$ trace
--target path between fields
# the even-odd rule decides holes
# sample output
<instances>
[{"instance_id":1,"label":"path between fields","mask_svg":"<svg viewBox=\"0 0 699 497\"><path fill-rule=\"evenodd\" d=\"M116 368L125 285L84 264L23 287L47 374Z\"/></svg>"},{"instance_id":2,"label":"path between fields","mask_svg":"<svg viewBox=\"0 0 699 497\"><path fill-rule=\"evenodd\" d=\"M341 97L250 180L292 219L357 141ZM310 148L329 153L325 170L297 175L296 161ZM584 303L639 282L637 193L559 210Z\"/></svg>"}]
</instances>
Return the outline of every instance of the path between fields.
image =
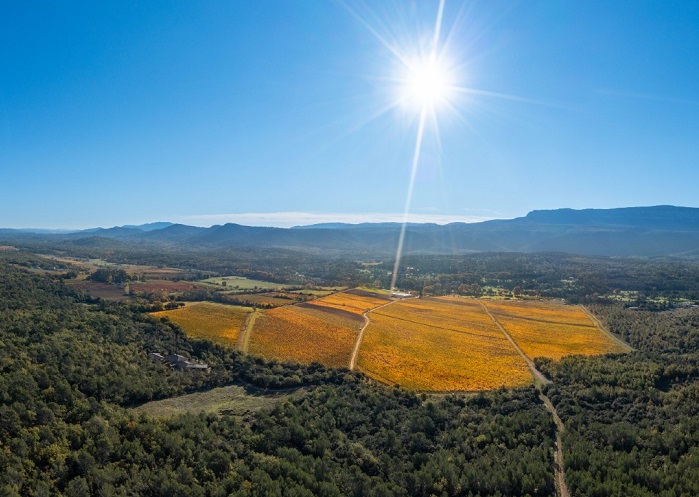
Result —
<instances>
[{"instance_id":1,"label":"path between fields","mask_svg":"<svg viewBox=\"0 0 699 497\"><path fill-rule=\"evenodd\" d=\"M598 318L584 306L580 304L579 308L580 307L591 320L598 329L606 336L625 349L629 351L636 351L631 345L627 343L607 329L604 326Z\"/></svg>"},{"instance_id":2,"label":"path between fields","mask_svg":"<svg viewBox=\"0 0 699 497\"><path fill-rule=\"evenodd\" d=\"M364 319L365 323L359 332L355 341L354 347L352 353L349 364L349 369L354 370L356 366L357 359L360 346L363 339L364 333L370 322L368 314L373 311L394 303L399 300L393 300L386 303L371 309L363 313L362 316Z\"/></svg>"},{"instance_id":3,"label":"path between fields","mask_svg":"<svg viewBox=\"0 0 699 497\"><path fill-rule=\"evenodd\" d=\"M478 299L479 304L508 340L525 361L533 376L536 384L546 385L552 382L542 374L536 367L533 362L524 352L515 341L509 333L500 323L481 300Z\"/></svg>"},{"instance_id":4,"label":"path between fields","mask_svg":"<svg viewBox=\"0 0 699 497\"><path fill-rule=\"evenodd\" d=\"M238 339L237 346L238 350L244 353L248 352L250 337L255 321L259 313L256 308L247 318L244 324L241 329Z\"/></svg>"},{"instance_id":5,"label":"path between fields","mask_svg":"<svg viewBox=\"0 0 699 497\"><path fill-rule=\"evenodd\" d=\"M542 386L553 383L538 370L533 362L518 345L509 333L500 323L483 302L479 299L478 301L480 305L525 361L531 372L534 378L536 387L540 398L543 402L547 410L552 416L556 429L554 460L554 468L556 489L558 497L571 497L565 479L565 471L563 462L562 439L562 434L565 428L559 415L555 407L543 390Z\"/></svg>"}]
</instances>

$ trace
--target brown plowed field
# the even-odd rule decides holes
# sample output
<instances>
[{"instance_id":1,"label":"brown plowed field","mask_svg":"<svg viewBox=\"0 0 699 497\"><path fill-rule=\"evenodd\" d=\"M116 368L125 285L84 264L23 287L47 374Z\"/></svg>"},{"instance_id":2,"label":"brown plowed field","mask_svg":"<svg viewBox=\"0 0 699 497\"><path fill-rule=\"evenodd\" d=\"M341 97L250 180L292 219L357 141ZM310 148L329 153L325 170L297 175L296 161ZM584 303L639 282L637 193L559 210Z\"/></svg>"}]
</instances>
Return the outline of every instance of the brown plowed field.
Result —
<instances>
[{"instance_id":1,"label":"brown plowed field","mask_svg":"<svg viewBox=\"0 0 699 497\"><path fill-rule=\"evenodd\" d=\"M133 282L129 284L132 292L143 292L147 293L156 292L163 292L168 293L173 292L192 291L197 289L198 287L192 283L171 281L167 280L153 280L155 281L141 282Z\"/></svg>"},{"instance_id":2,"label":"brown plowed field","mask_svg":"<svg viewBox=\"0 0 699 497\"><path fill-rule=\"evenodd\" d=\"M67 285L77 290L82 291L94 298L100 298L108 300L121 301L129 300L129 296L125 294L125 290L117 285L98 282L94 282L85 280L68 280Z\"/></svg>"}]
</instances>

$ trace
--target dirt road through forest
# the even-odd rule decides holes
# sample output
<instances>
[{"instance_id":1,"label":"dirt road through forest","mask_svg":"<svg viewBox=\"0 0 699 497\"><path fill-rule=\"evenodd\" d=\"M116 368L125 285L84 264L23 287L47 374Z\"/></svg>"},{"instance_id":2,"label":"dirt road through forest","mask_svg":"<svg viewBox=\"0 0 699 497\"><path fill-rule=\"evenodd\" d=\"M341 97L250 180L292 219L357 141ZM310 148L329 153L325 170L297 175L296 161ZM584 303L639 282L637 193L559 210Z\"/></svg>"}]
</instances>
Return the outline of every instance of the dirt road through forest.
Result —
<instances>
[{"instance_id":1,"label":"dirt road through forest","mask_svg":"<svg viewBox=\"0 0 699 497\"><path fill-rule=\"evenodd\" d=\"M488 315L526 362L534 378L536 387L547 411L551 414L556 428L554 459L554 468L556 489L558 497L570 497L570 493L565 480L565 472L563 460L562 439L562 434L565 428L561 419L555 407L544 392L542 386L553 383L538 370L533 362L518 345L509 333L492 314L482 300L478 301Z\"/></svg>"}]
</instances>

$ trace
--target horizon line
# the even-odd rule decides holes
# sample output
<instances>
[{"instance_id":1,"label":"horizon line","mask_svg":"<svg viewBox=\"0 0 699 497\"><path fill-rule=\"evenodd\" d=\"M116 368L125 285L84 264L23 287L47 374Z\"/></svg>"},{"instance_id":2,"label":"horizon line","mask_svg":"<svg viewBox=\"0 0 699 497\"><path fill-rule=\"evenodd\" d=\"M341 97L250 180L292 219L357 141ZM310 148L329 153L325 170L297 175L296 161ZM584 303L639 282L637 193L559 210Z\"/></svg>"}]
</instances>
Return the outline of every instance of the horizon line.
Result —
<instances>
[{"instance_id":1,"label":"horizon line","mask_svg":"<svg viewBox=\"0 0 699 497\"><path fill-rule=\"evenodd\" d=\"M207 228L218 225L230 223L256 227L288 228L333 223L354 224L377 223L401 223L403 219L403 214L397 213L370 213L366 214L350 213L320 213L293 211L286 212L252 213L238 213L161 216L156 221L142 219L132 222L111 221L77 225L70 223L63 225L56 223L51 226L31 226L29 222L19 226L0 226L0 229L72 232L96 229L105 229L128 226L138 226L162 222L167 222ZM475 223L496 219L505 219L501 214L484 209L481 211L492 215L423 214L412 214L408 222L420 224L430 223L443 225L456 222Z\"/></svg>"},{"instance_id":2,"label":"horizon line","mask_svg":"<svg viewBox=\"0 0 699 497\"><path fill-rule=\"evenodd\" d=\"M57 223L31 226L31 222L11 225L0 226L0 229L8 229L22 231L32 231L75 232L93 229L107 229L115 227L136 226L164 222L208 228L217 225L232 223L247 226L281 228L303 227L318 224L342 223L351 225L381 223L403 223L404 213L326 213L295 211L252 213L230 213L183 215L161 215L155 220L142 218L129 222L113 220L91 224L87 222L78 224L67 223L63 225ZM407 222L413 224L430 224L444 225L452 223L465 223L470 224L493 220L506 220L525 216L532 210L522 213L502 213L491 209L469 209L469 212L478 214L443 214L413 213L408 216ZM654 205L641 206L566 208L542 208L533 210L557 210L561 209L584 210L602 210L647 207L673 207L698 208L668 204L656 204Z\"/></svg>"},{"instance_id":3,"label":"horizon line","mask_svg":"<svg viewBox=\"0 0 699 497\"><path fill-rule=\"evenodd\" d=\"M401 213L322 213L289 211L287 212L253 213L210 214L179 216L173 218L185 224L207 227L221 224L232 223L249 226L264 227L289 228L300 226L309 226L317 224L328 224L341 223L346 224L401 223L405 216ZM411 214L408 223L422 223L447 224L455 222L476 223L498 218L493 211L490 215L427 214Z\"/></svg>"}]
</instances>

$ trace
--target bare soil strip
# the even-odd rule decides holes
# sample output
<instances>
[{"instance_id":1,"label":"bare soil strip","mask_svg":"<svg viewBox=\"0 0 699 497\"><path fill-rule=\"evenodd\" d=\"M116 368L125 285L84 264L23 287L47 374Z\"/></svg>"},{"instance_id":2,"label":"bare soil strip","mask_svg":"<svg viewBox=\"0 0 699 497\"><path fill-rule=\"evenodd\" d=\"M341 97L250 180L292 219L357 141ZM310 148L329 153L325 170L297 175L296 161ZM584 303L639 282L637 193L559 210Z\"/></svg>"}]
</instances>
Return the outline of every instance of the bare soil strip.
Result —
<instances>
[{"instance_id":1,"label":"bare soil strip","mask_svg":"<svg viewBox=\"0 0 699 497\"><path fill-rule=\"evenodd\" d=\"M630 352L636 350L630 345L617 336L606 329L596 316L592 313L584 306L581 305L579 306L591 320L600 331L606 336Z\"/></svg>"},{"instance_id":2,"label":"bare soil strip","mask_svg":"<svg viewBox=\"0 0 699 497\"><path fill-rule=\"evenodd\" d=\"M249 348L250 336L256 319L259 314L259 312L256 308L247 318L239 334L237 346L238 350L244 353L247 353Z\"/></svg>"},{"instance_id":3,"label":"bare soil strip","mask_svg":"<svg viewBox=\"0 0 699 497\"><path fill-rule=\"evenodd\" d=\"M354 347L352 353L349 364L349 370L355 370L359 350L366 329L370 323L370 320L368 316L368 313L386 306L397 301L393 300L381 305L367 311L362 314L365 322L364 325L359 332L355 341Z\"/></svg>"}]
</instances>

